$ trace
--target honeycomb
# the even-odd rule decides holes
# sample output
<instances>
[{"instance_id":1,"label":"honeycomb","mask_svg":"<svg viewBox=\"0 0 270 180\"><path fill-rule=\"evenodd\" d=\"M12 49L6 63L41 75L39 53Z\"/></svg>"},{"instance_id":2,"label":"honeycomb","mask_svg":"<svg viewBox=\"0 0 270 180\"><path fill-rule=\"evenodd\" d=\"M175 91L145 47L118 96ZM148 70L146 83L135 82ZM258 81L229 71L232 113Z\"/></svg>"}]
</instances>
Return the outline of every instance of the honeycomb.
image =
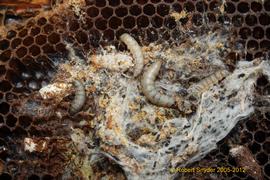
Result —
<instances>
[{"instance_id":1,"label":"honeycomb","mask_svg":"<svg viewBox=\"0 0 270 180\"><path fill-rule=\"evenodd\" d=\"M48 114L50 107L46 101L36 99L33 94L52 80L57 69L57 65L68 57L67 43L76 49L76 54L83 56L89 51L93 52L98 48L107 45L114 45L121 50L125 50L125 46L118 40L120 35L127 31L132 35L143 45L155 42L182 43L185 37L199 33L203 33L212 28L224 28L230 30L234 38L233 45L235 52L230 52L227 57L229 61L235 62L243 57L250 61L259 57L269 57L270 43L270 1L234 0L219 1L213 0L198 1L170 0L91 0L79 1L73 0L62 2L50 10L42 12L24 21L0 30L0 98L0 179L44 179L63 178L66 173L66 166L69 162L72 154L67 153L70 146L69 128L65 124L72 123L76 124L81 115L70 117L66 115L60 119L55 113ZM269 137L270 121L270 112L267 108L263 108L263 98L270 94L270 84L263 75L257 82L256 86L258 97L256 113L238 124L232 132L219 144L217 149L211 153L201 161L192 165L193 167L214 166L236 167L236 163L229 153L229 143L234 143L244 145L248 147L263 170L264 179L270 179L270 141ZM125 178L121 168L108 160L104 160L108 166L104 169L100 163L94 170L98 178L105 174L119 174L119 178ZM32 137L32 141L41 141L46 144L46 148L39 151L42 152L33 154L24 150L24 141L26 137ZM245 178L252 179L249 175L242 173L228 173L226 174L203 174L211 179L220 178L241 179ZM187 177L196 179L203 178L196 174L179 174L179 177ZM27 115L19 110L22 104L26 107ZM79 172L69 172L70 177L79 176ZM58 108L64 111L68 108L63 105ZM83 127L84 131L89 131L89 127ZM244 53L240 50L244 48Z\"/></svg>"}]
</instances>

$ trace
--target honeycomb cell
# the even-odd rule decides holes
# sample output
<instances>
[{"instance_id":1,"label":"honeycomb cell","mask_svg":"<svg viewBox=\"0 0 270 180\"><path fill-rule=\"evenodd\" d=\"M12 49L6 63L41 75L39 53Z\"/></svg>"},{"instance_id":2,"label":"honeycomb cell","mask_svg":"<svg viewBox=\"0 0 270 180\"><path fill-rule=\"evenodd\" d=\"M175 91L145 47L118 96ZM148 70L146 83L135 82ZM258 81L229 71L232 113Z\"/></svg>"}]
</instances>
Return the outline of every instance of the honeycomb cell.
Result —
<instances>
[{"instance_id":1,"label":"honeycomb cell","mask_svg":"<svg viewBox=\"0 0 270 180\"><path fill-rule=\"evenodd\" d=\"M164 23L165 27L166 27L170 29L174 29L176 27L176 23L174 18L170 17L167 18L166 17Z\"/></svg>"},{"instance_id":2,"label":"honeycomb cell","mask_svg":"<svg viewBox=\"0 0 270 180\"><path fill-rule=\"evenodd\" d=\"M250 121L252 120L246 122L247 131L248 130L250 132L255 132L256 131L258 127L257 128L257 123L254 121Z\"/></svg>"},{"instance_id":3,"label":"honeycomb cell","mask_svg":"<svg viewBox=\"0 0 270 180\"><path fill-rule=\"evenodd\" d=\"M270 23L270 15L268 14L261 14L259 17L259 21L261 25L269 25Z\"/></svg>"},{"instance_id":4,"label":"honeycomb cell","mask_svg":"<svg viewBox=\"0 0 270 180\"><path fill-rule=\"evenodd\" d=\"M264 1L264 7L266 11L270 11L270 2L268 1Z\"/></svg>"},{"instance_id":5,"label":"honeycomb cell","mask_svg":"<svg viewBox=\"0 0 270 180\"><path fill-rule=\"evenodd\" d=\"M0 126L0 137L6 137L10 135L11 133L10 129L6 126L5 125L1 125L3 126ZM4 160L5 161L7 157L7 154L5 152L1 152L0 150L0 159Z\"/></svg>"},{"instance_id":6,"label":"honeycomb cell","mask_svg":"<svg viewBox=\"0 0 270 180\"><path fill-rule=\"evenodd\" d=\"M25 80L33 78L32 77L32 76L31 72L27 71L25 71L21 73L21 77Z\"/></svg>"},{"instance_id":7,"label":"honeycomb cell","mask_svg":"<svg viewBox=\"0 0 270 180\"><path fill-rule=\"evenodd\" d=\"M3 102L1 103L0 104L0 113L4 115L8 113L10 109L10 107L8 103L4 102Z\"/></svg>"},{"instance_id":8,"label":"honeycomb cell","mask_svg":"<svg viewBox=\"0 0 270 180\"><path fill-rule=\"evenodd\" d=\"M220 4L216 1L211 1L209 5L209 9L212 11L219 12Z\"/></svg>"},{"instance_id":9,"label":"honeycomb cell","mask_svg":"<svg viewBox=\"0 0 270 180\"><path fill-rule=\"evenodd\" d=\"M37 90L40 89L39 84L35 81L30 81L28 84L29 89L33 90Z\"/></svg>"},{"instance_id":10,"label":"honeycomb cell","mask_svg":"<svg viewBox=\"0 0 270 180\"><path fill-rule=\"evenodd\" d=\"M80 29L77 33L76 31L76 36L75 37L78 42L78 43L83 44L84 44L88 41L88 37L86 33L87 32L85 32L81 30Z\"/></svg>"},{"instance_id":11,"label":"honeycomb cell","mask_svg":"<svg viewBox=\"0 0 270 180\"><path fill-rule=\"evenodd\" d=\"M19 38L16 38L11 41L11 45L12 49L16 49L21 43L23 41Z\"/></svg>"},{"instance_id":12,"label":"honeycomb cell","mask_svg":"<svg viewBox=\"0 0 270 180\"><path fill-rule=\"evenodd\" d=\"M236 10L234 4L230 2L226 2L225 7L225 12L227 12L229 14L233 14L235 11Z\"/></svg>"},{"instance_id":13,"label":"honeycomb cell","mask_svg":"<svg viewBox=\"0 0 270 180\"><path fill-rule=\"evenodd\" d=\"M16 87L19 88L23 87L22 82L22 81L21 77L16 74L16 73L11 70L7 70L6 75L6 79L10 82Z\"/></svg>"},{"instance_id":14,"label":"honeycomb cell","mask_svg":"<svg viewBox=\"0 0 270 180\"><path fill-rule=\"evenodd\" d=\"M119 38L122 34L128 32L124 29L122 28L118 30L117 30L116 34L116 38L119 39ZM135 37L139 37L137 36L132 36ZM132 35L132 30L131 33ZM133 35L134 35L134 34L133 33ZM137 34L136 33L136 35L137 35ZM122 44L122 43L121 42L121 44Z\"/></svg>"},{"instance_id":15,"label":"honeycomb cell","mask_svg":"<svg viewBox=\"0 0 270 180\"><path fill-rule=\"evenodd\" d=\"M255 2L251 2L251 7L252 11L257 12L261 11L262 9L262 4L258 2L254 1Z\"/></svg>"},{"instance_id":16,"label":"honeycomb cell","mask_svg":"<svg viewBox=\"0 0 270 180\"><path fill-rule=\"evenodd\" d=\"M87 12L88 16L93 18L98 16L99 14L99 9L95 7L89 7L87 10Z\"/></svg>"},{"instance_id":17,"label":"honeycomb cell","mask_svg":"<svg viewBox=\"0 0 270 180\"><path fill-rule=\"evenodd\" d=\"M151 21L152 26L156 28L158 28L162 27L163 23L163 19L162 18L158 16L154 16Z\"/></svg>"},{"instance_id":18,"label":"honeycomb cell","mask_svg":"<svg viewBox=\"0 0 270 180\"><path fill-rule=\"evenodd\" d=\"M110 28L114 29L118 29L121 25L122 23L121 19L116 17L112 17L109 21L109 24Z\"/></svg>"},{"instance_id":19,"label":"honeycomb cell","mask_svg":"<svg viewBox=\"0 0 270 180\"><path fill-rule=\"evenodd\" d=\"M12 134L15 136L24 137L28 135L27 131L24 129L18 126L16 126L14 130L13 129Z\"/></svg>"},{"instance_id":20,"label":"honeycomb cell","mask_svg":"<svg viewBox=\"0 0 270 180\"><path fill-rule=\"evenodd\" d=\"M0 65L0 76L2 76L6 73L6 69L4 65Z\"/></svg>"},{"instance_id":21,"label":"honeycomb cell","mask_svg":"<svg viewBox=\"0 0 270 180\"><path fill-rule=\"evenodd\" d=\"M254 15L247 15L245 19L246 24L249 26L253 26L257 24L257 17Z\"/></svg>"},{"instance_id":22,"label":"honeycomb cell","mask_svg":"<svg viewBox=\"0 0 270 180\"><path fill-rule=\"evenodd\" d=\"M76 20L71 20L69 24L69 30L72 31L77 31L78 30L80 26L78 21Z\"/></svg>"},{"instance_id":23,"label":"honeycomb cell","mask_svg":"<svg viewBox=\"0 0 270 180\"><path fill-rule=\"evenodd\" d=\"M62 43L58 43L56 46L56 51L60 52L61 53L65 53L66 51L66 45Z\"/></svg>"},{"instance_id":24,"label":"honeycomb cell","mask_svg":"<svg viewBox=\"0 0 270 180\"><path fill-rule=\"evenodd\" d=\"M114 31L110 29L104 31L103 39L108 42L114 40L114 35L115 37Z\"/></svg>"},{"instance_id":25,"label":"honeycomb cell","mask_svg":"<svg viewBox=\"0 0 270 180\"><path fill-rule=\"evenodd\" d=\"M241 27L244 21L244 20L243 16L237 15L232 17L232 22L235 27Z\"/></svg>"},{"instance_id":26,"label":"honeycomb cell","mask_svg":"<svg viewBox=\"0 0 270 180\"><path fill-rule=\"evenodd\" d=\"M155 14L155 8L152 4L148 4L144 6L143 9L144 14L151 16Z\"/></svg>"},{"instance_id":27,"label":"honeycomb cell","mask_svg":"<svg viewBox=\"0 0 270 180\"><path fill-rule=\"evenodd\" d=\"M195 8L192 2L189 1L184 4L184 8L187 12L191 12L195 11Z\"/></svg>"},{"instance_id":28,"label":"honeycomb cell","mask_svg":"<svg viewBox=\"0 0 270 180\"><path fill-rule=\"evenodd\" d=\"M258 87L262 87L266 86L269 82L267 77L263 75L259 77L256 82L256 86Z\"/></svg>"},{"instance_id":29,"label":"honeycomb cell","mask_svg":"<svg viewBox=\"0 0 270 180\"><path fill-rule=\"evenodd\" d=\"M10 128L15 127L17 122L17 118L11 114L9 114L6 118L6 125L10 127Z\"/></svg>"},{"instance_id":30,"label":"honeycomb cell","mask_svg":"<svg viewBox=\"0 0 270 180\"><path fill-rule=\"evenodd\" d=\"M170 8L168 5L164 4L159 4L157 7L157 12L159 15L164 17L165 16L169 14Z\"/></svg>"},{"instance_id":31,"label":"honeycomb cell","mask_svg":"<svg viewBox=\"0 0 270 180\"><path fill-rule=\"evenodd\" d=\"M43 79L44 78L44 74L41 69L44 67L39 67L40 70L37 69L34 74L35 78L39 80Z\"/></svg>"},{"instance_id":32,"label":"honeycomb cell","mask_svg":"<svg viewBox=\"0 0 270 180\"><path fill-rule=\"evenodd\" d=\"M12 58L9 62L9 67L13 69L14 71L19 72L24 72L26 70L25 66L20 60L16 58Z\"/></svg>"},{"instance_id":33,"label":"honeycomb cell","mask_svg":"<svg viewBox=\"0 0 270 180\"><path fill-rule=\"evenodd\" d=\"M8 40L4 39L2 40L0 40L0 50L6 50L9 46L10 44Z\"/></svg>"},{"instance_id":34,"label":"honeycomb cell","mask_svg":"<svg viewBox=\"0 0 270 180\"><path fill-rule=\"evenodd\" d=\"M247 131L243 131L243 136L241 138L241 142L245 143L248 142L252 141L253 137L251 133Z\"/></svg>"},{"instance_id":35,"label":"honeycomb cell","mask_svg":"<svg viewBox=\"0 0 270 180\"><path fill-rule=\"evenodd\" d=\"M262 165L266 164L268 160L268 157L265 153L261 152L256 155L256 159L260 165Z\"/></svg>"},{"instance_id":36,"label":"honeycomb cell","mask_svg":"<svg viewBox=\"0 0 270 180\"><path fill-rule=\"evenodd\" d=\"M35 37L35 43L39 44L37 45L42 45L46 43L47 41L47 37L44 35L39 35Z\"/></svg>"},{"instance_id":37,"label":"honeycomb cell","mask_svg":"<svg viewBox=\"0 0 270 180\"><path fill-rule=\"evenodd\" d=\"M23 29L19 32L18 36L19 34L19 37L24 37L28 34L28 30L27 29Z\"/></svg>"},{"instance_id":38,"label":"honeycomb cell","mask_svg":"<svg viewBox=\"0 0 270 180\"><path fill-rule=\"evenodd\" d=\"M265 50L269 50L270 48L270 41L268 40L264 40L260 42L260 48Z\"/></svg>"},{"instance_id":39,"label":"honeycomb cell","mask_svg":"<svg viewBox=\"0 0 270 180\"><path fill-rule=\"evenodd\" d=\"M111 17L113 14L113 9L109 7L106 7L101 10L101 14L103 17L103 18L107 19ZM127 15L127 9L125 7L121 7L117 9L116 10L116 15L121 17L125 16L124 14L126 13ZM120 12L122 9L124 13ZM122 15L124 16L121 16Z\"/></svg>"},{"instance_id":40,"label":"honeycomb cell","mask_svg":"<svg viewBox=\"0 0 270 180\"><path fill-rule=\"evenodd\" d=\"M99 1L95 1L96 6L99 7L105 7L106 5L106 0L97 0Z\"/></svg>"},{"instance_id":41,"label":"honeycomb cell","mask_svg":"<svg viewBox=\"0 0 270 180\"><path fill-rule=\"evenodd\" d=\"M47 24L43 27L43 31L47 34L48 34L52 32L53 32L54 28L53 25L49 24Z\"/></svg>"},{"instance_id":42,"label":"honeycomb cell","mask_svg":"<svg viewBox=\"0 0 270 180\"><path fill-rule=\"evenodd\" d=\"M7 33L7 36L5 36L9 39L10 39L14 38L17 34L17 32L13 30L9 30Z\"/></svg>"},{"instance_id":43,"label":"honeycomb cell","mask_svg":"<svg viewBox=\"0 0 270 180\"><path fill-rule=\"evenodd\" d=\"M261 143L265 141L266 136L264 132L262 131L257 131L256 133L255 131L254 139L259 143Z\"/></svg>"},{"instance_id":44,"label":"honeycomb cell","mask_svg":"<svg viewBox=\"0 0 270 180\"><path fill-rule=\"evenodd\" d=\"M81 26L83 29L88 31L88 30L92 28L94 24L91 18L86 18L86 23L82 24L81 25Z\"/></svg>"},{"instance_id":45,"label":"honeycomb cell","mask_svg":"<svg viewBox=\"0 0 270 180\"><path fill-rule=\"evenodd\" d=\"M189 22L189 18L187 17L183 17L185 18L181 18L179 21L181 24L182 25L184 26L185 25Z\"/></svg>"},{"instance_id":46,"label":"honeycomb cell","mask_svg":"<svg viewBox=\"0 0 270 180\"><path fill-rule=\"evenodd\" d=\"M35 36L39 34L41 30L40 27L32 27L30 31L30 35L33 36Z\"/></svg>"},{"instance_id":47,"label":"honeycomb cell","mask_svg":"<svg viewBox=\"0 0 270 180\"><path fill-rule=\"evenodd\" d=\"M193 23L197 26L201 26L203 23L203 17L199 14L194 14L192 18Z\"/></svg>"},{"instance_id":48,"label":"honeycomb cell","mask_svg":"<svg viewBox=\"0 0 270 180\"><path fill-rule=\"evenodd\" d=\"M48 54L52 54L56 52L53 46L47 43L48 44L46 44L43 46L42 47L43 53Z\"/></svg>"},{"instance_id":49,"label":"honeycomb cell","mask_svg":"<svg viewBox=\"0 0 270 180\"><path fill-rule=\"evenodd\" d=\"M259 46L258 42L255 40L250 40L247 42L247 46L248 50L258 50Z\"/></svg>"},{"instance_id":50,"label":"honeycomb cell","mask_svg":"<svg viewBox=\"0 0 270 180\"><path fill-rule=\"evenodd\" d=\"M266 164L264 167L264 171L266 175L270 177L270 164Z\"/></svg>"},{"instance_id":51,"label":"honeycomb cell","mask_svg":"<svg viewBox=\"0 0 270 180\"><path fill-rule=\"evenodd\" d=\"M49 43L54 44L58 43L60 40L60 35L57 33L54 32L52 33L48 36L48 39Z\"/></svg>"},{"instance_id":52,"label":"honeycomb cell","mask_svg":"<svg viewBox=\"0 0 270 180\"><path fill-rule=\"evenodd\" d=\"M23 47L21 47L17 49L16 52L17 57L21 58L25 56L27 53L27 48Z\"/></svg>"},{"instance_id":53,"label":"honeycomb cell","mask_svg":"<svg viewBox=\"0 0 270 180\"><path fill-rule=\"evenodd\" d=\"M255 27L253 30L253 37L256 39L262 39L264 36L264 31L262 27Z\"/></svg>"},{"instance_id":54,"label":"honeycomb cell","mask_svg":"<svg viewBox=\"0 0 270 180\"><path fill-rule=\"evenodd\" d=\"M141 7L137 5L134 5L129 8L129 13L132 15L137 16L141 14L142 12L142 11Z\"/></svg>"},{"instance_id":55,"label":"honeycomb cell","mask_svg":"<svg viewBox=\"0 0 270 180\"><path fill-rule=\"evenodd\" d=\"M220 16L219 16L218 20L221 24L226 25L230 25L230 18L228 16L222 15Z\"/></svg>"},{"instance_id":56,"label":"honeycomb cell","mask_svg":"<svg viewBox=\"0 0 270 180\"><path fill-rule=\"evenodd\" d=\"M175 41L180 42L182 35L180 31L181 30L175 29L174 29L171 34L171 36Z\"/></svg>"},{"instance_id":57,"label":"honeycomb cell","mask_svg":"<svg viewBox=\"0 0 270 180\"><path fill-rule=\"evenodd\" d=\"M249 28L245 27L244 27L240 29L239 34L242 39L247 39L251 34L251 30Z\"/></svg>"},{"instance_id":58,"label":"honeycomb cell","mask_svg":"<svg viewBox=\"0 0 270 180\"><path fill-rule=\"evenodd\" d=\"M99 31L95 30L91 30L90 32L89 30L89 40L92 46L93 45L95 47L99 47L99 42L101 37L101 33L100 35Z\"/></svg>"},{"instance_id":59,"label":"honeycomb cell","mask_svg":"<svg viewBox=\"0 0 270 180\"><path fill-rule=\"evenodd\" d=\"M263 149L268 155L270 152L270 142L265 142L263 145Z\"/></svg>"},{"instance_id":60,"label":"honeycomb cell","mask_svg":"<svg viewBox=\"0 0 270 180\"><path fill-rule=\"evenodd\" d=\"M137 19L137 25L139 28L143 28L148 26L149 24L149 20L147 16L141 15L143 16L139 16Z\"/></svg>"},{"instance_id":61,"label":"honeycomb cell","mask_svg":"<svg viewBox=\"0 0 270 180\"><path fill-rule=\"evenodd\" d=\"M261 148L260 144L259 144L255 142L254 142L248 146L252 153L254 154L258 153L261 149Z\"/></svg>"},{"instance_id":62,"label":"honeycomb cell","mask_svg":"<svg viewBox=\"0 0 270 180\"><path fill-rule=\"evenodd\" d=\"M21 127L26 128L30 126L32 122L32 121L31 117L27 116L20 116L18 122Z\"/></svg>"},{"instance_id":63,"label":"honeycomb cell","mask_svg":"<svg viewBox=\"0 0 270 180\"><path fill-rule=\"evenodd\" d=\"M200 1L196 3L196 9L197 11L202 13L207 11L208 7L206 3L204 1Z\"/></svg>"},{"instance_id":64,"label":"honeycomb cell","mask_svg":"<svg viewBox=\"0 0 270 180\"><path fill-rule=\"evenodd\" d=\"M208 23L215 23L217 21L216 17L214 13L207 13L207 17Z\"/></svg>"},{"instance_id":65,"label":"honeycomb cell","mask_svg":"<svg viewBox=\"0 0 270 180\"><path fill-rule=\"evenodd\" d=\"M39 18L37 22L38 26L42 26L46 24L47 23L47 19L43 17L42 17L40 18Z\"/></svg>"},{"instance_id":66,"label":"honeycomb cell","mask_svg":"<svg viewBox=\"0 0 270 180\"><path fill-rule=\"evenodd\" d=\"M136 22L135 18L131 16L128 16L124 18L123 21L123 26L128 29L132 29L134 26L135 28Z\"/></svg>"},{"instance_id":67,"label":"honeycomb cell","mask_svg":"<svg viewBox=\"0 0 270 180\"><path fill-rule=\"evenodd\" d=\"M133 0L121 0L123 4L128 5L129 5L133 4Z\"/></svg>"},{"instance_id":68,"label":"honeycomb cell","mask_svg":"<svg viewBox=\"0 0 270 180\"><path fill-rule=\"evenodd\" d=\"M0 90L1 92L5 92L9 91L12 87L10 83L9 82L5 80L1 80L0 83Z\"/></svg>"},{"instance_id":69,"label":"honeycomb cell","mask_svg":"<svg viewBox=\"0 0 270 180\"><path fill-rule=\"evenodd\" d=\"M40 47L36 45L32 45L29 49L29 53L33 56L36 56L40 54L41 52L40 48L38 48Z\"/></svg>"},{"instance_id":70,"label":"honeycomb cell","mask_svg":"<svg viewBox=\"0 0 270 180\"><path fill-rule=\"evenodd\" d=\"M5 62L9 60L11 56L11 50L6 50L1 53L0 54L0 61Z\"/></svg>"},{"instance_id":71,"label":"honeycomb cell","mask_svg":"<svg viewBox=\"0 0 270 180\"><path fill-rule=\"evenodd\" d=\"M169 40L170 39L170 35L167 29L162 28L160 31L160 35L162 40Z\"/></svg>"},{"instance_id":72,"label":"honeycomb cell","mask_svg":"<svg viewBox=\"0 0 270 180\"><path fill-rule=\"evenodd\" d=\"M128 13L128 9L126 7L120 6L122 7L118 7L115 11L115 14L119 17L125 17Z\"/></svg>"},{"instance_id":73,"label":"honeycomb cell","mask_svg":"<svg viewBox=\"0 0 270 180\"><path fill-rule=\"evenodd\" d=\"M18 96L13 93L9 92L5 94L5 98L8 103L12 103L11 102L18 99Z\"/></svg>"},{"instance_id":74,"label":"honeycomb cell","mask_svg":"<svg viewBox=\"0 0 270 180\"><path fill-rule=\"evenodd\" d=\"M246 13L249 11L249 7L250 8L248 3L246 2L240 2L237 6L237 10L241 13Z\"/></svg>"},{"instance_id":75,"label":"honeycomb cell","mask_svg":"<svg viewBox=\"0 0 270 180\"><path fill-rule=\"evenodd\" d=\"M182 10L182 6L178 3L174 3L172 6L173 10L176 12L181 12Z\"/></svg>"},{"instance_id":76,"label":"honeycomb cell","mask_svg":"<svg viewBox=\"0 0 270 180\"><path fill-rule=\"evenodd\" d=\"M26 24L25 28L26 27L29 28L35 25L36 23L37 22L33 19L30 19Z\"/></svg>"},{"instance_id":77,"label":"honeycomb cell","mask_svg":"<svg viewBox=\"0 0 270 180\"><path fill-rule=\"evenodd\" d=\"M109 1L109 5L112 6L119 6L120 4L120 0L115 0L113 1Z\"/></svg>"},{"instance_id":78,"label":"honeycomb cell","mask_svg":"<svg viewBox=\"0 0 270 180\"><path fill-rule=\"evenodd\" d=\"M106 20L102 18L98 18L95 22L95 24L96 28L100 30L104 30L107 29L107 20ZM121 22L120 23L121 25Z\"/></svg>"},{"instance_id":79,"label":"honeycomb cell","mask_svg":"<svg viewBox=\"0 0 270 180\"><path fill-rule=\"evenodd\" d=\"M158 33L154 28L150 28L146 30L147 37L147 41L149 42L153 42L158 40Z\"/></svg>"},{"instance_id":80,"label":"honeycomb cell","mask_svg":"<svg viewBox=\"0 0 270 180\"><path fill-rule=\"evenodd\" d=\"M259 58L263 56L263 53L261 52L257 52L256 54L255 52L254 58Z\"/></svg>"},{"instance_id":81,"label":"honeycomb cell","mask_svg":"<svg viewBox=\"0 0 270 180\"><path fill-rule=\"evenodd\" d=\"M23 41L23 45L27 46L31 46L29 45L33 44L34 40L35 39L31 36L27 36Z\"/></svg>"}]
</instances>

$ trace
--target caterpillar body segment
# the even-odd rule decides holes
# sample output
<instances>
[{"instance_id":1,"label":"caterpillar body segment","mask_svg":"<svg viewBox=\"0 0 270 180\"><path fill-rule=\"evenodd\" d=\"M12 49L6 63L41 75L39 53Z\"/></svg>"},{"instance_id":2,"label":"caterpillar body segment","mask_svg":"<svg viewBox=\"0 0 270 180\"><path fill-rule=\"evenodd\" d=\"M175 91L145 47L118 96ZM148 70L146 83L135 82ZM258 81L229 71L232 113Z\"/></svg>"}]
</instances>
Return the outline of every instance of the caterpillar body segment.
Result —
<instances>
[{"instance_id":1,"label":"caterpillar body segment","mask_svg":"<svg viewBox=\"0 0 270 180\"><path fill-rule=\"evenodd\" d=\"M161 61L158 61L153 64L145 71L141 80L141 82L142 90L147 99L152 103L158 106L169 107L173 106L175 104L175 100L173 97L166 95L164 95L159 92L155 86L155 83L154 83L157 76L161 67Z\"/></svg>"},{"instance_id":2,"label":"caterpillar body segment","mask_svg":"<svg viewBox=\"0 0 270 180\"><path fill-rule=\"evenodd\" d=\"M143 70L144 62L144 58L142 50L140 46L137 42L133 37L126 33L125 33L120 36L120 40L125 43L128 49L129 49L133 56L135 63L134 67L134 71L133 76L136 77L141 74L142 70Z\"/></svg>"}]
</instances>

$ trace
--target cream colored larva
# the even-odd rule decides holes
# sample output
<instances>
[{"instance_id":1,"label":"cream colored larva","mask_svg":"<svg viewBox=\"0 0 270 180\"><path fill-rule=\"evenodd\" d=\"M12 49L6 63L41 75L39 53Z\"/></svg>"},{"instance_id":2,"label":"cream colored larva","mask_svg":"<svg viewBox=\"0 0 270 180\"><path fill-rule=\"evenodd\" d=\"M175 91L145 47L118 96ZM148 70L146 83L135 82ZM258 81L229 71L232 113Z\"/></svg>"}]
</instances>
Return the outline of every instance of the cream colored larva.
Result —
<instances>
[{"instance_id":1,"label":"cream colored larva","mask_svg":"<svg viewBox=\"0 0 270 180\"><path fill-rule=\"evenodd\" d=\"M136 77L142 72L144 64L144 59L142 50L140 46L137 42L133 37L126 33L125 33L120 36L120 40L125 43L128 49L129 49L133 56L135 62L134 69L134 74L133 72L134 77Z\"/></svg>"},{"instance_id":2,"label":"cream colored larva","mask_svg":"<svg viewBox=\"0 0 270 180\"><path fill-rule=\"evenodd\" d=\"M162 63L160 62L162 61L158 61L153 64L145 71L141 80L141 82L142 90L147 99L152 103L158 106L169 107L170 107L175 104L175 100L174 98L160 93L155 86L154 82L158 74Z\"/></svg>"},{"instance_id":3,"label":"cream colored larva","mask_svg":"<svg viewBox=\"0 0 270 180\"><path fill-rule=\"evenodd\" d=\"M78 80L75 80L74 79L73 84L75 88L75 96L72 102L71 103L70 110L70 114L75 114L80 111L85 103L86 99L86 96L85 89L82 83Z\"/></svg>"},{"instance_id":4,"label":"cream colored larva","mask_svg":"<svg viewBox=\"0 0 270 180\"><path fill-rule=\"evenodd\" d=\"M191 91L196 94L199 95L200 95L204 92L208 90L229 74L229 72L228 71L223 69L224 70L219 70L202 80L197 84L195 84L195 85L191 87Z\"/></svg>"}]
</instances>

